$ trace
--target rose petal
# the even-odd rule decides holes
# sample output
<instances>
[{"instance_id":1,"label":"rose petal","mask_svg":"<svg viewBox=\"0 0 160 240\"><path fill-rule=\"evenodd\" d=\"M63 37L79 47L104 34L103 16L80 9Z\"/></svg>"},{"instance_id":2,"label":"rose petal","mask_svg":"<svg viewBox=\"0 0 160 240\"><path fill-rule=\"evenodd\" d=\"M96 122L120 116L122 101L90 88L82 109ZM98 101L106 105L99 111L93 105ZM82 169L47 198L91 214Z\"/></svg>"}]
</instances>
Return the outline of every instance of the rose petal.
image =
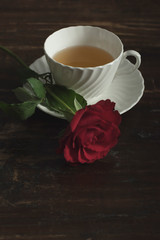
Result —
<instances>
[{"instance_id":1,"label":"rose petal","mask_svg":"<svg viewBox=\"0 0 160 240\"><path fill-rule=\"evenodd\" d=\"M83 151L84 155L87 160L88 163L91 163L106 156L109 151L109 149L107 149L104 151L99 152L91 150L91 149L84 148Z\"/></svg>"},{"instance_id":2,"label":"rose petal","mask_svg":"<svg viewBox=\"0 0 160 240\"><path fill-rule=\"evenodd\" d=\"M77 111L72 120L70 123L71 130L72 132L75 131L75 130L81 119L83 115L87 110L87 107L83 109L81 109L78 111Z\"/></svg>"},{"instance_id":3,"label":"rose petal","mask_svg":"<svg viewBox=\"0 0 160 240\"><path fill-rule=\"evenodd\" d=\"M81 121L79 122L78 129L84 127L82 128L87 128L91 126L95 125L102 121L104 121L103 117L96 114L94 113L96 112L92 113L88 110L89 111L85 112L81 118Z\"/></svg>"},{"instance_id":4,"label":"rose petal","mask_svg":"<svg viewBox=\"0 0 160 240\"><path fill-rule=\"evenodd\" d=\"M121 121L121 117L118 111L114 111L115 104L109 100L102 100L96 104L89 106L85 107L85 108L78 111L73 118L63 137L60 142L60 151L64 150L64 156L67 162L74 163L90 163L107 155L110 149L117 143L119 135L120 135L120 131L118 127Z\"/></svg>"},{"instance_id":5,"label":"rose petal","mask_svg":"<svg viewBox=\"0 0 160 240\"><path fill-rule=\"evenodd\" d=\"M111 100L105 100L107 101L102 100L100 101L94 105L91 105L89 110L91 114L94 114L95 116L96 113L102 118L108 121L115 123L117 125L119 125L121 121L121 117L118 111L114 110L115 103L110 101Z\"/></svg>"},{"instance_id":6,"label":"rose petal","mask_svg":"<svg viewBox=\"0 0 160 240\"><path fill-rule=\"evenodd\" d=\"M69 146L66 145L64 149L64 156L67 162L74 163L78 162L77 161L77 152L69 147Z\"/></svg>"},{"instance_id":7,"label":"rose petal","mask_svg":"<svg viewBox=\"0 0 160 240\"><path fill-rule=\"evenodd\" d=\"M83 152L83 149L79 149L78 154L78 161L83 164L86 163L88 163L88 160L85 156Z\"/></svg>"}]
</instances>

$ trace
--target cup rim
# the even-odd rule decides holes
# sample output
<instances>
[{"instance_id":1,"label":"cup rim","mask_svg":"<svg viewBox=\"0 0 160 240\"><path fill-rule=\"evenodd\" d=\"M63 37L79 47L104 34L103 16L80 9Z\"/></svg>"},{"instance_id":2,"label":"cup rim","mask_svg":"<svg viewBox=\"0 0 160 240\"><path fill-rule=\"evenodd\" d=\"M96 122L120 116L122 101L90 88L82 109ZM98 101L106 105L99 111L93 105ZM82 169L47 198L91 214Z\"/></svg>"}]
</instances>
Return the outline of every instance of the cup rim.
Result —
<instances>
[{"instance_id":1,"label":"cup rim","mask_svg":"<svg viewBox=\"0 0 160 240\"><path fill-rule=\"evenodd\" d=\"M118 61L121 56L122 56L124 49L123 44L121 40L116 34L111 31L108 30L104 28L94 26L84 25L77 25L75 26L71 26L62 28L56 31L51 34L45 39L44 46L44 50L45 56L51 60L53 62L67 68L72 69L78 69L82 70L87 69L93 69L102 68L106 66L112 65L117 61ZM77 67L69 65L64 64L55 60L56 59L51 58L49 54L47 53L46 49L46 45L48 41L54 34L64 30L73 28L77 28L79 27L90 28L94 28L102 30L108 32L118 39L121 46L121 51L119 55L114 59L110 62L105 64L92 67Z\"/></svg>"}]
</instances>

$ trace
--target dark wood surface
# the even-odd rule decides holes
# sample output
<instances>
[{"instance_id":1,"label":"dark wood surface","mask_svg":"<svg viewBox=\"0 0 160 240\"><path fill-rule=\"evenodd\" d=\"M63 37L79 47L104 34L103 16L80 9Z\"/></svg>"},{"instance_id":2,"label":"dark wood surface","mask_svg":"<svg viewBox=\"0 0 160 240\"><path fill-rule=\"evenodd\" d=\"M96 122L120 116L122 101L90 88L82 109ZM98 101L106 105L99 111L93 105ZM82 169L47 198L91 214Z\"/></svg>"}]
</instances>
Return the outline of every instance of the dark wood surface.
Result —
<instances>
[{"instance_id":1,"label":"dark wood surface","mask_svg":"<svg viewBox=\"0 0 160 240\"><path fill-rule=\"evenodd\" d=\"M26 121L17 121L9 119L0 112L0 239L7 240L48 240L52 239L59 240L133 240L137 239L154 240L160 239L160 77L159 73L160 45L160 9L158 0L136 0L132 1L116 0L109 1L105 0L68 0L38 0L0 0L0 44L6 46L20 56L27 64L31 64L34 60L43 55L43 42L48 35L61 28L72 25L91 25L103 27L116 33L122 40L126 49L136 49L142 56L142 63L140 69L145 81L145 91L141 100L133 109L122 115L121 135L118 143L104 159L98 161L93 164L73 167L66 165L63 156L54 154L57 147L57 133L66 126L66 122L48 115L37 109L35 115ZM4 53L0 52L0 100L4 99L10 102L14 99L10 90L18 85L18 78L15 70L17 66Z\"/></svg>"}]
</instances>

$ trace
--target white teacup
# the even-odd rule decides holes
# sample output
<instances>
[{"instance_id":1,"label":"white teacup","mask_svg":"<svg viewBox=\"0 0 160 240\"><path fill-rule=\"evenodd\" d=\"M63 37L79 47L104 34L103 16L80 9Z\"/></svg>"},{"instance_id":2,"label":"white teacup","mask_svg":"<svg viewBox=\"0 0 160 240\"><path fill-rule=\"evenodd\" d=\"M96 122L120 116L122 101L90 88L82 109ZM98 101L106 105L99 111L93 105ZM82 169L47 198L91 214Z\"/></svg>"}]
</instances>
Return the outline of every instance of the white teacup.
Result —
<instances>
[{"instance_id":1,"label":"white teacup","mask_svg":"<svg viewBox=\"0 0 160 240\"><path fill-rule=\"evenodd\" d=\"M120 62L124 60L127 56L134 56L136 60L133 71L135 71L140 65L141 61L141 57L139 53L133 50L129 50L124 52L122 43L118 36L108 30L97 27L89 26L72 26L57 31L50 35L46 40L44 44L44 49L46 58L51 72L54 80L56 84L62 85L74 90L81 95L86 99L88 104L93 104L97 102L105 94L106 90L110 85L117 71ZM62 64L54 60L53 57L59 51L69 47L76 46L91 46L100 48L106 51L112 55L114 59L113 61L107 64L101 66L91 67L74 67Z\"/></svg>"}]
</instances>

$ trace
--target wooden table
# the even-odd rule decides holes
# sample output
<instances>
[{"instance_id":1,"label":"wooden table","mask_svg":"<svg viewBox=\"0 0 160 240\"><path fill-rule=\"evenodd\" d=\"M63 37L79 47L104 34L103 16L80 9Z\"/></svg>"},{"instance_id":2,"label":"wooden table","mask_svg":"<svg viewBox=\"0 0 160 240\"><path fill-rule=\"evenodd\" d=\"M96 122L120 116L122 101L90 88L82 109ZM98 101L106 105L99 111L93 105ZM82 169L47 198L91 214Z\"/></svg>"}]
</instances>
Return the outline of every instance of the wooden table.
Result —
<instances>
[{"instance_id":1,"label":"wooden table","mask_svg":"<svg viewBox=\"0 0 160 240\"><path fill-rule=\"evenodd\" d=\"M56 155L55 151L57 147L57 133L67 125L65 121L52 117L37 109L34 116L25 121L16 121L8 118L0 111L0 239L7 240L48 240L52 239L59 240L138 240L160 240L160 108L160 77L159 73L160 41L159 29L160 25L160 14L159 1L153 0L116 1L96 0L67 0L40 0L15 1L0 0L0 44L5 46L20 56L28 65L43 54L43 43L47 36L60 28L72 25L91 25L103 27L116 33L122 40L126 49L136 49L142 56L142 63L140 69L145 81L145 91L143 97L137 105L122 116L121 135L118 143L105 158L90 165L82 165L74 167L66 165L62 155ZM15 70L17 65L1 51L0 56L0 99L13 102L12 89L18 86L18 78Z\"/></svg>"}]
</instances>

